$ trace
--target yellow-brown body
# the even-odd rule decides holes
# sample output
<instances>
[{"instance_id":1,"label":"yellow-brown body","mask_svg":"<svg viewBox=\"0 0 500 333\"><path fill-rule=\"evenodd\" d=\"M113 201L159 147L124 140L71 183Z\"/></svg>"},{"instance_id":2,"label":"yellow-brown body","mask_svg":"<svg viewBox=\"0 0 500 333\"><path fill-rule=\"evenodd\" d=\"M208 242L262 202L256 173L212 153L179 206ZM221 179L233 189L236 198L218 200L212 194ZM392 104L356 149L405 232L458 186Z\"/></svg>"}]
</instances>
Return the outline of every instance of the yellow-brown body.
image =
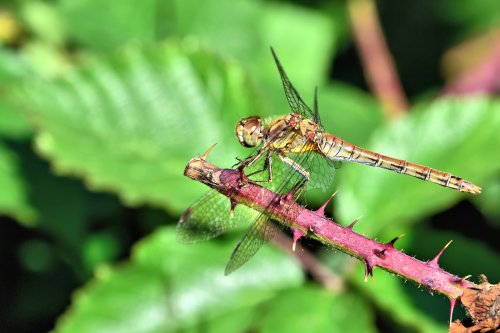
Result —
<instances>
[{"instance_id":1,"label":"yellow-brown body","mask_svg":"<svg viewBox=\"0 0 500 333\"><path fill-rule=\"evenodd\" d=\"M343 140L333 135L323 132L320 126L311 120L294 113L273 120L263 129L263 136L264 146L273 151L278 151L284 155L291 153L302 153L311 150L331 160L346 161L360 163L389 170L411 176L443 186L470 193L477 194L481 192L481 188L457 176L425 166L390 157L364 149Z\"/></svg>"}]
</instances>

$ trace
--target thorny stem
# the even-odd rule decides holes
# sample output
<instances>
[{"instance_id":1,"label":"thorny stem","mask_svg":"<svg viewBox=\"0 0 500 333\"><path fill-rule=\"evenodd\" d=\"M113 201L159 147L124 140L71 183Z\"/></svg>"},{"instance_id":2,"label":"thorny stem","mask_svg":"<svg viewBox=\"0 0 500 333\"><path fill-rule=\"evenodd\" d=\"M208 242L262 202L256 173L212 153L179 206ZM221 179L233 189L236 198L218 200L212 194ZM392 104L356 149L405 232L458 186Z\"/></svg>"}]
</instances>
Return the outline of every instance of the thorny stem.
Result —
<instances>
[{"instance_id":1,"label":"thorny stem","mask_svg":"<svg viewBox=\"0 0 500 333\"><path fill-rule=\"evenodd\" d=\"M242 175L239 170L221 169L205 160L204 156L191 159L185 170L185 175L205 184L226 196L234 203L243 204L261 212L265 212L277 221L283 223L283 221L294 230L298 230L310 237L315 238L326 244L330 245L363 261L366 267L365 278L372 275L373 268L378 267L424 286L432 292L440 293L448 297L453 302L462 295L466 289L477 287L474 283L444 271L438 264L439 257L442 251L434 258L428 262L424 262L400 252L393 247L399 236L387 243L380 243L358 234L352 230L353 226L345 227L337 224L320 213L309 210L293 201L293 196L285 194L279 195L251 182L241 183Z\"/></svg>"},{"instance_id":2,"label":"thorny stem","mask_svg":"<svg viewBox=\"0 0 500 333\"><path fill-rule=\"evenodd\" d=\"M355 40L369 85L381 103L385 111L388 118L394 118L404 113L408 108L408 103L400 83L392 57L388 49L378 18L376 7L374 0L350 0L348 3L348 9Z\"/></svg>"}]
</instances>

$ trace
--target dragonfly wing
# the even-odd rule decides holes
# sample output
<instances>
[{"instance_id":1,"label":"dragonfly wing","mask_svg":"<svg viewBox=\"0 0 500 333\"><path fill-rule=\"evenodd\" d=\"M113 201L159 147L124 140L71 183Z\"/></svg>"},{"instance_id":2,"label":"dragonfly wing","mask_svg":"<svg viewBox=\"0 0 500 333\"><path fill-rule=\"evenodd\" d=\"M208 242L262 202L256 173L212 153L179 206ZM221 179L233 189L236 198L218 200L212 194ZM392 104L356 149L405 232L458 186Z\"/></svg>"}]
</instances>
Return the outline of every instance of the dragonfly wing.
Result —
<instances>
[{"instance_id":1,"label":"dragonfly wing","mask_svg":"<svg viewBox=\"0 0 500 333\"><path fill-rule=\"evenodd\" d=\"M289 105L293 112L295 112L307 118L312 120L321 127L321 122L317 106L317 88L315 91L315 106L313 112L302 99L299 94L290 81L273 48L271 48L271 51L277 66L282 82L285 92L286 97Z\"/></svg>"},{"instance_id":2,"label":"dragonfly wing","mask_svg":"<svg viewBox=\"0 0 500 333\"><path fill-rule=\"evenodd\" d=\"M183 243L193 243L208 240L236 227L245 221L251 221L259 213L243 205L238 205L235 209L232 217L230 213L230 202L228 198L214 190L210 190L185 211L180 220L177 226L177 239Z\"/></svg>"},{"instance_id":3,"label":"dragonfly wing","mask_svg":"<svg viewBox=\"0 0 500 333\"><path fill-rule=\"evenodd\" d=\"M288 156L297 163L301 164L304 168L309 173L310 177L308 185L308 188L313 189L321 189L325 192L334 181L335 170L341 167L341 163L337 161L333 161L326 158L320 154L314 152L308 153L291 154Z\"/></svg>"},{"instance_id":4,"label":"dragonfly wing","mask_svg":"<svg viewBox=\"0 0 500 333\"><path fill-rule=\"evenodd\" d=\"M225 271L225 275L228 275L236 270L248 261L264 244L275 236L279 230L277 225L269 218L263 214L259 216L247 230L234 250L226 267Z\"/></svg>"}]
</instances>

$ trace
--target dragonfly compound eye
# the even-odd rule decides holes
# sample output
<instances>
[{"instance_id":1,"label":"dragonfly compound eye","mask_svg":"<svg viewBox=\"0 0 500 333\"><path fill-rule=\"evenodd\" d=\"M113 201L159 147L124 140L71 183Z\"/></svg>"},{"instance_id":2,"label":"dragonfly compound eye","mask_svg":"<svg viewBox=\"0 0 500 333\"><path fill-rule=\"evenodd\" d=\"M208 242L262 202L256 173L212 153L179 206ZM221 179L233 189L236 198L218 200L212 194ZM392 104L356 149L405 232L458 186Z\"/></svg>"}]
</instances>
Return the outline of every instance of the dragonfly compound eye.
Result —
<instances>
[{"instance_id":1,"label":"dragonfly compound eye","mask_svg":"<svg viewBox=\"0 0 500 333\"><path fill-rule=\"evenodd\" d=\"M244 118L239 121L236 126L236 134L239 141L243 146L248 147L253 147L257 146L260 142L262 138L262 122L260 117L256 116L251 116L253 117Z\"/></svg>"}]
</instances>

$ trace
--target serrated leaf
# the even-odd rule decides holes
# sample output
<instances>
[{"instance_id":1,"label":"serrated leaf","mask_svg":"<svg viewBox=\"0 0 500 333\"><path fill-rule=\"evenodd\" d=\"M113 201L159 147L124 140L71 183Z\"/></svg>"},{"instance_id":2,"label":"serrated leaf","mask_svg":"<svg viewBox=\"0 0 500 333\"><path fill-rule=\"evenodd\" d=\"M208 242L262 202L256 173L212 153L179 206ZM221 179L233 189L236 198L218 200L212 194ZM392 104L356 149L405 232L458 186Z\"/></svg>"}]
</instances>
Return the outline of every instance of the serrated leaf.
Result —
<instances>
[{"instance_id":1,"label":"serrated leaf","mask_svg":"<svg viewBox=\"0 0 500 333\"><path fill-rule=\"evenodd\" d=\"M461 99L442 99L414 110L405 118L397 121L376 133L367 148L382 154L429 166L436 169L446 171L468 180L480 186L487 186L487 180L500 166L500 160L489 157L492 152L500 150L500 137L497 132L500 125L500 102L486 98L463 98ZM397 223L407 224L418 218L446 208L467 195L459 192L413 178L377 168L345 163L340 177L342 192L336 202L342 223L347 223L361 214L365 215L364 222L358 226L359 231L373 235L384 227Z\"/></svg>"},{"instance_id":2,"label":"serrated leaf","mask_svg":"<svg viewBox=\"0 0 500 333\"><path fill-rule=\"evenodd\" d=\"M235 310L241 307L251 307L273 296L278 290L299 284L303 278L302 273L298 265L287 256L268 247L257 256L242 269L228 277L223 276L224 267L231 249L219 242L210 242L187 246L179 245L176 241L174 228L167 228L158 231L152 236L139 243L135 248L130 262L115 268L104 267L97 271L96 279L77 293L72 306L58 322L55 332L130 332L171 332L181 328L186 328Z\"/></svg>"},{"instance_id":3,"label":"serrated leaf","mask_svg":"<svg viewBox=\"0 0 500 333\"><path fill-rule=\"evenodd\" d=\"M281 292L278 296L267 303L266 310L257 325L260 329L259 332L287 332L291 333L308 332L376 332L373 321L371 310L367 304L360 297L353 294L342 294L336 295L328 292L317 287L307 286L300 288L291 288Z\"/></svg>"},{"instance_id":4,"label":"serrated leaf","mask_svg":"<svg viewBox=\"0 0 500 333\"><path fill-rule=\"evenodd\" d=\"M202 193L203 186L194 184L182 176L185 165L191 158L202 153L212 144L219 143L210 157L211 161L225 165L232 164L240 147L234 135L234 126L239 119L257 110L250 86L244 74L240 69L198 49L172 43L165 46L149 49L133 49L114 57L99 60L66 76L60 80L29 85L24 91L23 97L39 127L36 143L40 152L50 158L60 173L81 175L94 189L109 189L117 193L129 204L150 202L179 212Z\"/></svg>"},{"instance_id":5,"label":"serrated leaf","mask_svg":"<svg viewBox=\"0 0 500 333\"><path fill-rule=\"evenodd\" d=\"M27 186L19 170L19 166L15 154L11 151L4 144L0 142L0 215L8 215L27 225L33 225L36 217L36 212L30 205L28 201L28 191Z\"/></svg>"}]
</instances>

